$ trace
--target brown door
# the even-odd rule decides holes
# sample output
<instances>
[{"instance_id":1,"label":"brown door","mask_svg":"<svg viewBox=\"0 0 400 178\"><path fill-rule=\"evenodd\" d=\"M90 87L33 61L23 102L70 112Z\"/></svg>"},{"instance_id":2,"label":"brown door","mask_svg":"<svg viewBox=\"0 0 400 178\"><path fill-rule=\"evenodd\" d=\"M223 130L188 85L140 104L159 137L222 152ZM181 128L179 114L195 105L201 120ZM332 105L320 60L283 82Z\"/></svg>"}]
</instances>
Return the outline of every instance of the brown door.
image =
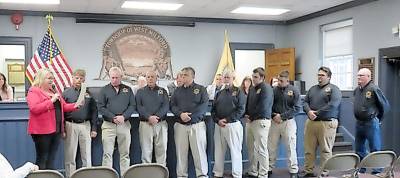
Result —
<instances>
[{"instance_id":1,"label":"brown door","mask_svg":"<svg viewBox=\"0 0 400 178\"><path fill-rule=\"evenodd\" d=\"M270 81L272 77L277 76L280 72L285 70L289 71L289 80L293 81L294 79L295 81L295 48L281 48L279 49L266 49L265 61L266 77L266 81L268 82Z\"/></svg>"}]
</instances>

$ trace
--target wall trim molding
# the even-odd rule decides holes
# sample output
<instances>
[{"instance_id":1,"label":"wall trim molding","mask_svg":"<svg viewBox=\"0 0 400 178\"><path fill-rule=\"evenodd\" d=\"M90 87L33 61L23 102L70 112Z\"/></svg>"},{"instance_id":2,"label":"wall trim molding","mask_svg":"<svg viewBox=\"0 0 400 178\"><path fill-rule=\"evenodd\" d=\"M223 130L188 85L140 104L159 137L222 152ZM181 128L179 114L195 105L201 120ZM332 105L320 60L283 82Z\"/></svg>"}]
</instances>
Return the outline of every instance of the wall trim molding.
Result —
<instances>
[{"instance_id":1,"label":"wall trim molding","mask_svg":"<svg viewBox=\"0 0 400 178\"><path fill-rule=\"evenodd\" d=\"M76 19L76 23L101 23L124 24L132 24L155 25L181 26L190 27L195 27L196 22L207 23L216 23L239 24L268 25L289 25L309 20L315 18L333 13L358 6L373 2L380 0L355 0L349 2L299 17L285 21L265 20L236 19L224 18L212 18L190 17L164 16L137 15L115 14L89 13L64 12L48 11L34 11L22 10L20 11L23 15L28 16L44 16L50 13L55 17L72 17ZM0 9L0 15L11 15L18 10Z\"/></svg>"}]
</instances>

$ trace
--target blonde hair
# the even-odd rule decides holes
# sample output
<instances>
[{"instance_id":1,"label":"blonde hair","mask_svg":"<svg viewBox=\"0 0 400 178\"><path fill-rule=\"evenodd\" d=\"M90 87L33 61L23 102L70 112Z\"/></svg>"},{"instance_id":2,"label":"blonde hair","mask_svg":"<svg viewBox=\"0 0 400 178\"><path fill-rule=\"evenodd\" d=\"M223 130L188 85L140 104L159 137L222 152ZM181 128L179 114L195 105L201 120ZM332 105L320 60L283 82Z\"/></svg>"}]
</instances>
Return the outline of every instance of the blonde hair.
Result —
<instances>
[{"instance_id":1,"label":"blonde hair","mask_svg":"<svg viewBox=\"0 0 400 178\"><path fill-rule=\"evenodd\" d=\"M42 84L44 83L45 79L47 74L53 74L50 69L45 68L41 68L43 69L39 69L36 74L34 78L34 80L32 84L32 86L34 86L38 87Z\"/></svg>"}]
</instances>

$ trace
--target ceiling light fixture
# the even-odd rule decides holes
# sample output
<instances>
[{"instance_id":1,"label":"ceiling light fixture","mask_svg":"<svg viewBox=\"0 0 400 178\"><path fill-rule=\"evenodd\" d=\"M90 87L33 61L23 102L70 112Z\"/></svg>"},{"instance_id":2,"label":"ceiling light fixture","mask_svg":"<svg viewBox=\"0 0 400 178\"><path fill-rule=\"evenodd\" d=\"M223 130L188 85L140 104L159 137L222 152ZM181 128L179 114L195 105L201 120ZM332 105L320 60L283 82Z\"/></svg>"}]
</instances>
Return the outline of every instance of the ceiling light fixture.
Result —
<instances>
[{"instance_id":1,"label":"ceiling light fixture","mask_svg":"<svg viewBox=\"0 0 400 178\"><path fill-rule=\"evenodd\" d=\"M151 10L176 10L183 6L183 4L173 3L167 3L149 2L130 1L125 1L122 5L121 7L124 8L140 9Z\"/></svg>"},{"instance_id":2,"label":"ceiling light fixture","mask_svg":"<svg viewBox=\"0 0 400 178\"><path fill-rule=\"evenodd\" d=\"M289 11L291 11L287 9L283 9L267 8L249 7L239 7L231 11L231 13L244 14L262 15L280 15Z\"/></svg>"},{"instance_id":3,"label":"ceiling light fixture","mask_svg":"<svg viewBox=\"0 0 400 178\"><path fill-rule=\"evenodd\" d=\"M48 4L53 5L53 4L55 5L60 4L60 0L0 0L0 3L7 3L24 4Z\"/></svg>"}]
</instances>

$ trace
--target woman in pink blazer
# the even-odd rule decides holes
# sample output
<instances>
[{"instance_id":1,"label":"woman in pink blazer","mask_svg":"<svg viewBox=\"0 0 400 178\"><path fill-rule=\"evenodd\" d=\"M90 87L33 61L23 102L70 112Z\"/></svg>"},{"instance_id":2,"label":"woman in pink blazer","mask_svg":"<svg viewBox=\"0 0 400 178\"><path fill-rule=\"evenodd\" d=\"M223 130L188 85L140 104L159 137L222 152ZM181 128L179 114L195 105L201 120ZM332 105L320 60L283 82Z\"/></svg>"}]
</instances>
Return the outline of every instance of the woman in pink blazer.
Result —
<instances>
[{"instance_id":1,"label":"woman in pink blazer","mask_svg":"<svg viewBox=\"0 0 400 178\"><path fill-rule=\"evenodd\" d=\"M54 75L49 69L40 69L35 76L34 82L28 92L27 97L27 101L29 109L28 132L32 137L35 144L36 154L36 165L38 165L40 169L55 169L54 165L54 161L60 140L61 136L65 135L64 128L64 116L63 112L68 112L76 110L82 104L71 103L67 104L57 91L53 87Z\"/></svg>"}]
</instances>

